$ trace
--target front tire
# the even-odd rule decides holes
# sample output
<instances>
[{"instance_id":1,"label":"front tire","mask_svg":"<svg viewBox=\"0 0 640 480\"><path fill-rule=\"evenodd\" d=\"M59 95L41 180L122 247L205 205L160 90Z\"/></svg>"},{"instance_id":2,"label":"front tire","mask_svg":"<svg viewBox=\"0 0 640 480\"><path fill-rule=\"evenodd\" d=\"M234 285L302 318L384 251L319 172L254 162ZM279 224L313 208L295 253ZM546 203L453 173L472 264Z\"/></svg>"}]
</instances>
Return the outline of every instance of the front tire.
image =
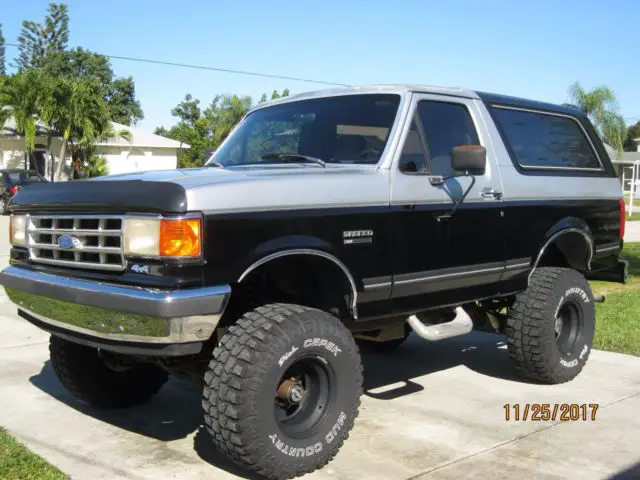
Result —
<instances>
[{"instance_id":1,"label":"front tire","mask_svg":"<svg viewBox=\"0 0 640 480\"><path fill-rule=\"evenodd\" d=\"M50 357L53 368L62 385L76 397L98 408L124 408L144 403L157 393L168 379L168 373L156 365L144 363L137 363L119 368L112 368L102 358L98 349L74 343L51 334L50 341Z\"/></svg>"},{"instance_id":2,"label":"front tire","mask_svg":"<svg viewBox=\"0 0 640 480\"><path fill-rule=\"evenodd\" d=\"M509 354L515 366L529 378L541 383L552 384L564 383L573 379L581 372L590 354L595 330L595 309L593 295L586 279L578 272L572 269L547 267L536 269L531 277L528 289L518 295L510 310L505 331L507 337Z\"/></svg>"},{"instance_id":3,"label":"front tire","mask_svg":"<svg viewBox=\"0 0 640 480\"><path fill-rule=\"evenodd\" d=\"M351 334L336 317L320 310L289 304L269 304L247 313L229 328L214 351L214 356L205 375L202 401L207 428L216 447L243 468L269 478L292 478L321 468L331 461L347 438L357 416L362 392L362 368L359 352Z\"/></svg>"}]
</instances>

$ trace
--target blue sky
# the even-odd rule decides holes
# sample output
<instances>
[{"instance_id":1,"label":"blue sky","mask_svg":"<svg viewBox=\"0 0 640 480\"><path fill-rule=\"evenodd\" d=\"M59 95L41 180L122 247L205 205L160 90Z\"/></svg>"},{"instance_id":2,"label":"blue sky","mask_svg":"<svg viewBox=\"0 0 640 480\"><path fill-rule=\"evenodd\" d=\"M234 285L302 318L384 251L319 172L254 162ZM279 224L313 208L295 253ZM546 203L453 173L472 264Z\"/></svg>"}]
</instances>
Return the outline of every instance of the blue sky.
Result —
<instances>
[{"instance_id":1,"label":"blue sky","mask_svg":"<svg viewBox=\"0 0 640 480\"><path fill-rule=\"evenodd\" d=\"M637 58L640 5L639 0L615 0L604 2L591 0L485 1L460 0L436 1L324 0L320 2L237 0L232 2L147 0L112 0L108 2L69 0L70 26L70 46L81 46L101 53L246 70L354 84L387 83L413 83L465 87L560 103L567 100L567 86L578 79L586 88L604 84L614 89L627 124L640 120L640 62ZM325 88L321 85L122 61L111 60L116 76L133 76L146 118L140 124L149 129L176 123L169 111L189 92L206 104L218 93L251 94L257 100L261 93L288 87L292 93ZM22 19L42 20L49 0L0 0L0 17L6 41L15 44ZM18 49L7 47L8 60L16 54Z\"/></svg>"}]
</instances>

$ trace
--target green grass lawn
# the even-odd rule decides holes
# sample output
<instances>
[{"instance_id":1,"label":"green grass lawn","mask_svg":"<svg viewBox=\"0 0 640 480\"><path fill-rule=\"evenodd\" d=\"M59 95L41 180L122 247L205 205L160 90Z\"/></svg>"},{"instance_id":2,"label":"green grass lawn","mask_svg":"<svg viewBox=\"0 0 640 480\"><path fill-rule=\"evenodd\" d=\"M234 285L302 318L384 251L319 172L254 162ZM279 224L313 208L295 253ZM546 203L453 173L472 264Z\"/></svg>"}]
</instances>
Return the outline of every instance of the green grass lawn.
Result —
<instances>
[{"instance_id":1,"label":"green grass lawn","mask_svg":"<svg viewBox=\"0 0 640 480\"><path fill-rule=\"evenodd\" d=\"M54 467L50 465L40 457L31 452L22 444L11 437L5 430L0 427L0 480L62 480L70 478Z\"/></svg>"},{"instance_id":2,"label":"green grass lawn","mask_svg":"<svg viewBox=\"0 0 640 480\"><path fill-rule=\"evenodd\" d=\"M629 261L629 281L627 285L605 282L591 282L592 291L596 294L604 294L606 298L605 302L597 305L597 321L594 348L640 356L640 243L629 243L624 245L622 256Z\"/></svg>"}]
</instances>

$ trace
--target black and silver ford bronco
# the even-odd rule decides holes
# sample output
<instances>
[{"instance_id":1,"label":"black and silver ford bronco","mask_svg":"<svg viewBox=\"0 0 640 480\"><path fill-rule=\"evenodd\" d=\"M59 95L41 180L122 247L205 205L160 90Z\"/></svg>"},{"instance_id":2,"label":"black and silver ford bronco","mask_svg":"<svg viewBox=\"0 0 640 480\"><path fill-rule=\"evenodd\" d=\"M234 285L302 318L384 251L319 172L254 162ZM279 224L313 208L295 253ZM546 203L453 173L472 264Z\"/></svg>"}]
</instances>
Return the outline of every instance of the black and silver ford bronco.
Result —
<instances>
[{"instance_id":1,"label":"black and silver ford bronco","mask_svg":"<svg viewBox=\"0 0 640 480\"><path fill-rule=\"evenodd\" d=\"M605 300L592 294L587 279L626 283L627 264L619 259L624 240L624 207L621 186L602 143L585 114L574 108L466 90L415 86L369 86L322 91L283 98L258 106L248 113L202 168L134 173L22 189L10 203L11 264L0 273L0 281L22 318L50 332L51 363L62 384L76 396L99 408L132 406L149 400L172 375L201 383L204 419L214 446L241 466L269 478L290 478L323 467L335 456L355 423L362 392L361 350L391 351L412 333L431 342L469 333L473 328L492 329L506 337L511 360L524 376L545 384L572 380L587 363L596 324L594 302Z\"/></svg>"}]
</instances>

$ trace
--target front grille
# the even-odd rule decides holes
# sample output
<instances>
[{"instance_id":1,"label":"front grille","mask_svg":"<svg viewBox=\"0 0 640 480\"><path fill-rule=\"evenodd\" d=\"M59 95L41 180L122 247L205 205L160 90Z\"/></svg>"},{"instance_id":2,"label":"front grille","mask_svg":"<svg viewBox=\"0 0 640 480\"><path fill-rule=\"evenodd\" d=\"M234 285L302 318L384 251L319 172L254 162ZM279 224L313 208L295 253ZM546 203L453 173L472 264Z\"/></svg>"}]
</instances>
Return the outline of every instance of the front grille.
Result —
<instances>
[{"instance_id":1,"label":"front grille","mask_svg":"<svg viewBox=\"0 0 640 480\"><path fill-rule=\"evenodd\" d=\"M30 216L27 228L28 247L30 258L33 262L67 267L100 270L121 271L125 269L125 263L122 240L123 221L121 217L111 216L68 216Z\"/></svg>"}]
</instances>

